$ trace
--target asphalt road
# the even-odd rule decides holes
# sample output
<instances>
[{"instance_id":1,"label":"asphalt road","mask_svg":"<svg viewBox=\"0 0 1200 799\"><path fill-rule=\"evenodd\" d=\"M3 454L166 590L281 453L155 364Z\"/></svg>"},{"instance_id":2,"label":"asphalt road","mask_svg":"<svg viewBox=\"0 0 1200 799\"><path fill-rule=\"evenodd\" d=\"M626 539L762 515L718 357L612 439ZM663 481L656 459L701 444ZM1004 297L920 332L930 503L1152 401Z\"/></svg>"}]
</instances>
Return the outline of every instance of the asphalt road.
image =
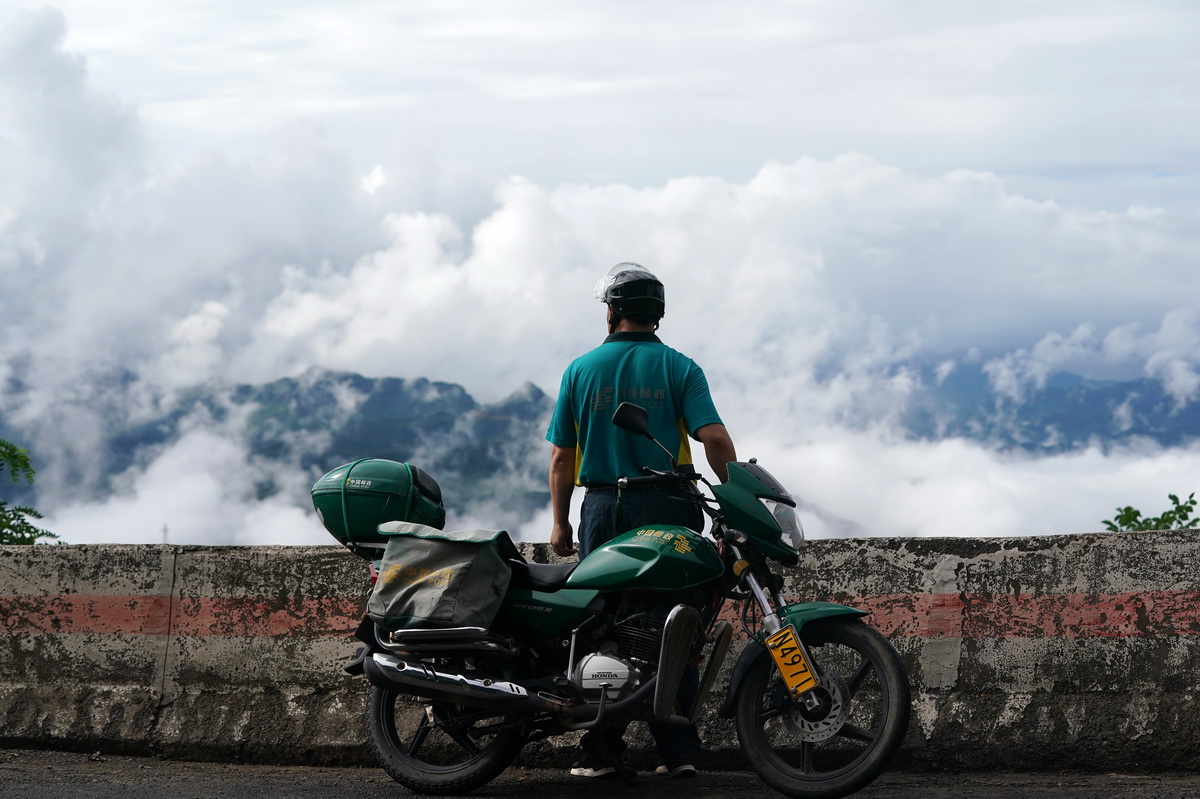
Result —
<instances>
[{"instance_id":1,"label":"asphalt road","mask_svg":"<svg viewBox=\"0 0 1200 799\"><path fill-rule=\"evenodd\" d=\"M11 799L394 799L413 796L377 768L290 767L187 762L32 750L0 750L0 798ZM870 799L1200 799L1200 773L1141 775L1055 772L1039 774L983 773L956 774L891 772L854 796ZM631 786L619 781L578 779L559 771L514 768L470 796L481 797L607 799L619 793L635 799L679 799L681 792L691 799L767 799L775 795L750 772L704 772L688 782L644 773Z\"/></svg>"}]
</instances>

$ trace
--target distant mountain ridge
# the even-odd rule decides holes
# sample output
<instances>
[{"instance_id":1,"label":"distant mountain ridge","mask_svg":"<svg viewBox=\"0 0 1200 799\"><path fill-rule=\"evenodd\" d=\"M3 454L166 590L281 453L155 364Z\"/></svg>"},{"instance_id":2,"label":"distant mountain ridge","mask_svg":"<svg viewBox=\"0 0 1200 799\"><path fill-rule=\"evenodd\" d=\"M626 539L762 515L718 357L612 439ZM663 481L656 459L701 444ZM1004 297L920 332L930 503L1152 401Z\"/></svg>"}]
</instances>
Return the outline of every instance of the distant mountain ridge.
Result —
<instances>
[{"instance_id":1,"label":"distant mountain ridge","mask_svg":"<svg viewBox=\"0 0 1200 799\"><path fill-rule=\"evenodd\" d=\"M77 400L99 427L100 452L79 450L61 436L33 442L0 417L0 435L33 451L39 486L76 501L104 499L128 483L133 469L145 467L191 432L205 429L239 445L254 477L254 484L237 489L247 499L286 495L301 507L308 504L307 488L324 472L361 457L378 457L416 463L440 481L450 511L487 519L496 526L518 526L547 505L545 428L554 400L530 382L502 401L481 405L460 385L423 379L371 378L356 374L313 369L303 375L258 385L210 383L183 392L146 397L147 387L132 374L113 376L85 400ZM935 367L922 368L898 418L903 431L913 439L967 438L993 448L1045 455L1094 446L1105 448L1148 442L1163 447L1185 446L1195 440L1200 424L1200 404L1179 405L1157 380L1095 381L1064 373L1051 376L1042 387L1029 387L1018 400L996 392L980 366L962 365L940 377ZM15 483L2 489L5 499L38 504L41 492Z\"/></svg>"},{"instance_id":2,"label":"distant mountain ridge","mask_svg":"<svg viewBox=\"0 0 1200 799\"><path fill-rule=\"evenodd\" d=\"M1042 454L1060 453L1093 446L1105 449L1148 441L1163 447L1186 446L1200 434L1200 403L1180 405L1158 380L1099 381L1064 372L1049 375L1044 386L1027 388L1019 400L997 393L981 366L959 366L939 381L932 367L922 371L921 387L911 396L901 420L905 429L913 438L929 440L957 437L978 441L994 449L1011 449Z\"/></svg>"},{"instance_id":3,"label":"distant mountain ridge","mask_svg":"<svg viewBox=\"0 0 1200 799\"><path fill-rule=\"evenodd\" d=\"M460 508L486 503L516 523L548 503L543 448L544 424L553 402L531 382L503 400L479 405L460 385L423 379L367 378L356 374L313 371L299 379L285 378L260 387L237 386L234 402L254 406L246 427L249 450L255 457L295 463L313 478L339 465L365 456L417 463L439 481L448 500ZM274 491L275 485L264 485L262 491Z\"/></svg>"},{"instance_id":4,"label":"distant mountain ridge","mask_svg":"<svg viewBox=\"0 0 1200 799\"><path fill-rule=\"evenodd\" d=\"M0 435L35 450L39 471L59 472L59 481L69 482L76 499L99 499L113 492L130 468L145 466L189 432L202 427L242 442L259 478L251 489L260 500L287 491L299 505L308 504L307 489L324 472L362 457L375 457L416 463L439 480L449 506L461 512L486 506L498 526L517 524L548 503L543 431L553 402L531 382L497 403L479 404L459 385L423 379L379 378L314 369L299 377L281 379L260 385L210 383L190 389L177 397L158 399L154 412L122 413L119 395L98 412L107 427L100 452L86 458L68 449L49 454L66 462L49 469L47 449L35 447L0 421ZM12 493L27 501L37 501L33 490L15 485ZM91 462L100 460L85 472L77 463Z\"/></svg>"}]
</instances>

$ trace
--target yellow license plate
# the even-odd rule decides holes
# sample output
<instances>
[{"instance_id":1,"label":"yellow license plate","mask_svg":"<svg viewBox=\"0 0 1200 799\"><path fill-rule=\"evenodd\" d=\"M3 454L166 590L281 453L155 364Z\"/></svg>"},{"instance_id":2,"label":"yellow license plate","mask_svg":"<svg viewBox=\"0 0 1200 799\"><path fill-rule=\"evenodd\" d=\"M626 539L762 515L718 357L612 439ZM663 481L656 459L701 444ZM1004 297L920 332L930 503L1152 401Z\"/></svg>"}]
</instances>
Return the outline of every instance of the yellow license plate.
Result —
<instances>
[{"instance_id":1,"label":"yellow license plate","mask_svg":"<svg viewBox=\"0 0 1200 799\"><path fill-rule=\"evenodd\" d=\"M819 681L797 639L794 627L789 624L766 639L765 643L772 656L787 687L792 696L798 696L816 687Z\"/></svg>"}]
</instances>

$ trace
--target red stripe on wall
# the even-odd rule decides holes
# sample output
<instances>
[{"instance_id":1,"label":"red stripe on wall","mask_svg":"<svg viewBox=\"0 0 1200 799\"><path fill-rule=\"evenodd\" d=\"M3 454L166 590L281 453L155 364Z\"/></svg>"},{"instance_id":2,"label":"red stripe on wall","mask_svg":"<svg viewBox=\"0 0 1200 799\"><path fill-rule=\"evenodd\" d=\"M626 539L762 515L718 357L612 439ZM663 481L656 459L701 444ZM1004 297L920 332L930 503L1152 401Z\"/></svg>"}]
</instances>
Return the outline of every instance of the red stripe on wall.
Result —
<instances>
[{"instance_id":1,"label":"red stripe on wall","mask_svg":"<svg viewBox=\"0 0 1200 799\"><path fill-rule=\"evenodd\" d=\"M308 636L344 636L352 634L362 619L364 608L364 600L345 598L293 598L284 603L258 598L218 598L203 597L178 600L174 631L179 635Z\"/></svg>"},{"instance_id":2,"label":"red stripe on wall","mask_svg":"<svg viewBox=\"0 0 1200 799\"><path fill-rule=\"evenodd\" d=\"M936 594L880 595L834 600L869 611L868 621L883 633L905 637L1004 638L1053 638L1166 636L1200 634L1200 591L1149 591L1099 594Z\"/></svg>"},{"instance_id":3,"label":"red stripe on wall","mask_svg":"<svg viewBox=\"0 0 1200 799\"><path fill-rule=\"evenodd\" d=\"M992 594L903 594L854 597L834 596L821 598L867 611L866 621L888 636L924 638L1057 638L1166 636L1200 634L1200 591L1151 591L1101 594L1000 595ZM727 611L726 616L737 625L735 612Z\"/></svg>"},{"instance_id":4,"label":"red stripe on wall","mask_svg":"<svg viewBox=\"0 0 1200 799\"><path fill-rule=\"evenodd\" d=\"M170 630L170 596L127 596L51 595L47 596L12 596L0 597L0 628L9 633L85 633L151 635L167 635Z\"/></svg>"},{"instance_id":5,"label":"red stripe on wall","mask_svg":"<svg viewBox=\"0 0 1200 799\"><path fill-rule=\"evenodd\" d=\"M176 607L172 609L170 596L108 596L58 595L42 596L0 597L0 629L10 633L77 633L133 635L300 636L344 636L352 634L362 617L362 600L346 598L292 598L285 601L260 598L186 598L176 600Z\"/></svg>"},{"instance_id":6,"label":"red stripe on wall","mask_svg":"<svg viewBox=\"0 0 1200 799\"><path fill-rule=\"evenodd\" d=\"M1200 591L1153 591L1100 594L1001 595L997 594L908 594L826 598L868 611L867 621L888 636L924 638L1053 638L1170 636L1200 634ZM173 608L169 596L112 596L56 595L0 597L0 630L10 633L54 634L69 633L206 636L344 636L352 634L363 614L363 599L343 597L312 598L192 597L177 599Z\"/></svg>"}]
</instances>

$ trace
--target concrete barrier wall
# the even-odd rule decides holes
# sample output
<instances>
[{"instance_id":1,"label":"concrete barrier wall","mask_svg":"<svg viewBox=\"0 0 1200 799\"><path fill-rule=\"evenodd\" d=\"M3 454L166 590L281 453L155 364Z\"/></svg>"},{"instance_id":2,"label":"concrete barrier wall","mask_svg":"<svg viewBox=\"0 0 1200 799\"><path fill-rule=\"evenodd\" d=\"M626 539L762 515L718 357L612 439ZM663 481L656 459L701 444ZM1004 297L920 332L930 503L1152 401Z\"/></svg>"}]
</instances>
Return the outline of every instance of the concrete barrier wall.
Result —
<instances>
[{"instance_id":1,"label":"concrete barrier wall","mask_svg":"<svg viewBox=\"0 0 1200 799\"><path fill-rule=\"evenodd\" d=\"M1029 769L1064 767L1150 769L1200 767L1200 543L1191 531L1002 539L867 539L812 542L785 590L794 599L831 599L870 610L869 621L894 641L910 671L915 709L901 762L916 766ZM166 546L0 546L0 745L49 746L187 757L311 763L366 762L362 716L366 682L340 672L351 653L368 586L364 561L338 548L213 548ZM739 764L732 724L706 715L700 726L714 765ZM526 750L530 762L571 759L574 739L564 738ZM546 546L523 546L530 560L547 560Z\"/></svg>"},{"instance_id":2,"label":"concrete barrier wall","mask_svg":"<svg viewBox=\"0 0 1200 799\"><path fill-rule=\"evenodd\" d=\"M869 621L894 641L909 669L914 702L907 756L936 766L1034 769L1070 766L1098 769L1200 768L1200 537L1193 531L997 539L901 539L816 542L806 555L802 578L788 586L791 596L823 596L871 610Z\"/></svg>"}]
</instances>

